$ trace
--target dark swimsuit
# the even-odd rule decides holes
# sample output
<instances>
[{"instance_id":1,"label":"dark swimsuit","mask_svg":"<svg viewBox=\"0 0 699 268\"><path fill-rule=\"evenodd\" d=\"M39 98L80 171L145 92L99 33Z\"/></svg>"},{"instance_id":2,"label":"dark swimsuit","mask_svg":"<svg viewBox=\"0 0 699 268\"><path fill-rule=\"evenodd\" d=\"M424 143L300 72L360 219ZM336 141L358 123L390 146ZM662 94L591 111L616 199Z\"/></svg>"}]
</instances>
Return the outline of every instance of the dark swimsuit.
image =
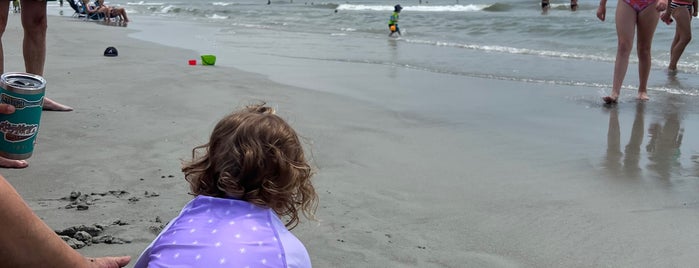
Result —
<instances>
[{"instance_id":1,"label":"dark swimsuit","mask_svg":"<svg viewBox=\"0 0 699 268\"><path fill-rule=\"evenodd\" d=\"M674 9L679 7L683 7L687 8L690 14L691 14L693 10L693 6L692 4L688 4L682 3L671 2L670 5L670 9Z\"/></svg>"}]
</instances>

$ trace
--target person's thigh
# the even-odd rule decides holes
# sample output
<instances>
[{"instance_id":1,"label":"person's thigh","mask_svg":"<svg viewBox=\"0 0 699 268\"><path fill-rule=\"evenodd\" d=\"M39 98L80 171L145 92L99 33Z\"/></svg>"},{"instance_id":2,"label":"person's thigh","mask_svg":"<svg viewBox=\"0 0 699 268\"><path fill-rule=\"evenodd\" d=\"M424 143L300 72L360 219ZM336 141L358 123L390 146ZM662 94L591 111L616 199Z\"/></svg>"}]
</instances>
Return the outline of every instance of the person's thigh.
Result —
<instances>
[{"instance_id":1,"label":"person's thigh","mask_svg":"<svg viewBox=\"0 0 699 268\"><path fill-rule=\"evenodd\" d=\"M691 15L689 11L686 7L679 7L674 9L672 15L675 19L676 23L676 31L685 35L691 35Z\"/></svg>"},{"instance_id":2,"label":"person's thigh","mask_svg":"<svg viewBox=\"0 0 699 268\"><path fill-rule=\"evenodd\" d=\"M655 8L657 1L639 13L637 27L638 25L638 45L646 48L650 48L652 40L659 18L659 12Z\"/></svg>"},{"instance_id":3,"label":"person's thigh","mask_svg":"<svg viewBox=\"0 0 699 268\"><path fill-rule=\"evenodd\" d=\"M0 30L3 34L7 23L9 11L10 1L4 0L0 0Z\"/></svg>"},{"instance_id":4,"label":"person's thigh","mask_svg":"<svg viewBox=\"0 0 699 268\"><path fill-rule=\"evenodd\" d=\"M22 0L21 3L22 10L21 15L22 23L24 27L30 26L41 25L46 25L47 18L46 17L46 1L40 0Z\"/></svg>"},{"instance_id":5,"label":"person's thigh","mask_svg":"<svg viewBox=\"0 0 699 268\"><path fill-rule=\"evenodd\" d=\"M635 9L626 3L622 0L618 0L618 3L615 15L615 19L617 35L620 43L631 46L633 43L635 32L636 22L638 18Z\"/></svg>"}]
</instances>

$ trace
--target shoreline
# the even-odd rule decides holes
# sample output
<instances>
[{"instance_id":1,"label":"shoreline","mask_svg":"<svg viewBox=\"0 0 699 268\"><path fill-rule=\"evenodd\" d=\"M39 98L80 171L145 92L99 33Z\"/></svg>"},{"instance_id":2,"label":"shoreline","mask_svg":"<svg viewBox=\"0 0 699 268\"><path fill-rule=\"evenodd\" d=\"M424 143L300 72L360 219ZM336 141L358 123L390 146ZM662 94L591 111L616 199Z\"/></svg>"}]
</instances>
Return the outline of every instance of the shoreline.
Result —
<instances>
[{"instance_id":1,"label":"shoreline","mask_svg":"<svg viewBox=\"0 0 699 268\"><path fill-rule=\"evenodd\" d=\"M624 267L693 266L697 217L694 206L699 203L692 190L698 185L699 167L692 157L699 155L699 144L690 137L699 130L695 97L655 93L651 102L641 105L627 97L615 108L602 107L599 94L584 88L471 78L460 78L401 69L377 73L353 68L360 65L338 65L327 71L331 75L362 76L350 85L321 84L327 91L284 85L269 80L267 75L247 72L226 66L188 66L186 61L200 53L131 38L133 28L107 27L62 16L50 16L46 68L47 96L77 108L73 113L44 112L36 147L28 169L1 171L31 206L54 230L97 223L109 225L105 233L132 241L126 244L96 244L79 250L88 256L130 255L135 259L155 236L152 228L173 218L190 198L178 162L191 154L191 148L204 142L215 121L236 108L257 100L267 100L305 139L318 174L313 179L320 197L319 222L304 221L293 232L305 243L315 267ZM22 65L20 49L21 32L18 16L10 16L4 40L6 71L15 71ZM88 210L67 209L65 197L74 191L91 196ZM631 138L640 134L632 128L636 120L643 121L640 137L656 136L655 151L645 151L649 138L636 145ZM440 86L440 95L410 90L410 86ZM116 46L119 57L102 57L105 47ZM630 152L617 157L629 144L638 149L637 163ZM682 128L684 137L679 149L670 144ZM332 91L359 88L356 98ZM387 92L375 92L394 81L402 82ZM652 131L654 125L667 129L662 135ZM635 165L641 172L621 168ZM312 81L313 73L299 80Z\"/></svg>"}]
</instances>

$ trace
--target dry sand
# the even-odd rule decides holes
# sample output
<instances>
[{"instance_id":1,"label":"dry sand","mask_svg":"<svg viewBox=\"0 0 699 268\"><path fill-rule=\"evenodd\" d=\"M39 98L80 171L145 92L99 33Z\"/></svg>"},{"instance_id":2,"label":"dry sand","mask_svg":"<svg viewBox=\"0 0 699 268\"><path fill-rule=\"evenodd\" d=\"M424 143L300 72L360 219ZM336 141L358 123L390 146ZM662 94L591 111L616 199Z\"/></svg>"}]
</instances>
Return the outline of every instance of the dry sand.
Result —
<instances>
[{"instance_id":1,"label":"dry sand","mask_svg":"<svg viewBox=\"0 0 699 268\"><path fill-rule=\"evenodd\" d=\"M293 231L306 245L315 267L694 267L699 246L697 180L699 168L685 162L680 174L661 172L642 159L640 176L610 167L620 161L614 152L625 145L632 121L639 118L634 103L623 103L611 110L600 106L598 96L587 89L470 79L463 109L447 120L434 115L453 113L435 108L430 117L413 111L393 111L375 103L275 83L260 75L225 67L187 66L187 59L198 57L198 53L127 38L130 28L104 26L67 17L50 17L46 68L47 96L77 108L72 112L44 112L36 149L27 170L1 170L37 213L54 229L61 230L73 226L103 224L103 233L129 242L122 244L95 244L78 249L87 256L124 255L136 257L152 241L159 227L175 216L190 198L179 167L194 146L204 143L215 121L234 109L261 99L271 104L305 137L318 173L315 179L320 199L319 222L305 222ZM22 71L19 16L12 14L3 40L6 71ZM648 123L656 118L671 126L673 121L663 110L673 99L656 95L644 114ZM689 112L679 124L689 133L697 129L695 112ZM87 210L71 207L70 192L80 192ZM684 136L684 153L697 155L697 143ZM102 51L110 45L119 49L119 57L102 57ZM534 95L544 106L521 101ZM431 79L451 79L446 75L432 74Z\"/></svg>"}]
</instances>

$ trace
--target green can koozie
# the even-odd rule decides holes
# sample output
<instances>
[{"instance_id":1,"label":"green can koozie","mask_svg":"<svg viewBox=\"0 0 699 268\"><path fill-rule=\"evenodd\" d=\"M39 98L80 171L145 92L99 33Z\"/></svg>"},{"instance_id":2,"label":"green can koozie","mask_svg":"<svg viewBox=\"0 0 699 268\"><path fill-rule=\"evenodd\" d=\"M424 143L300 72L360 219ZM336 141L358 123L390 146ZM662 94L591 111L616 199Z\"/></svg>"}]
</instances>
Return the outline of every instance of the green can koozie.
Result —
<instances>
[{"instance_id":1,"label":"green can koozie","mask_svg":"<svg viewBox=\"0 0 699 268\"><path fill-rule=\"evenodd\" d=\"M11 104L16 110L12 115L0 114L0 152L0 156L10 159L21 160L29 158L32 154L36 137L38 132L44 97L46 84L45 79L40 76L32 74L14 72L16 73L5 73L0 76L0 103Z\"/></svg>"}]
</instances>

